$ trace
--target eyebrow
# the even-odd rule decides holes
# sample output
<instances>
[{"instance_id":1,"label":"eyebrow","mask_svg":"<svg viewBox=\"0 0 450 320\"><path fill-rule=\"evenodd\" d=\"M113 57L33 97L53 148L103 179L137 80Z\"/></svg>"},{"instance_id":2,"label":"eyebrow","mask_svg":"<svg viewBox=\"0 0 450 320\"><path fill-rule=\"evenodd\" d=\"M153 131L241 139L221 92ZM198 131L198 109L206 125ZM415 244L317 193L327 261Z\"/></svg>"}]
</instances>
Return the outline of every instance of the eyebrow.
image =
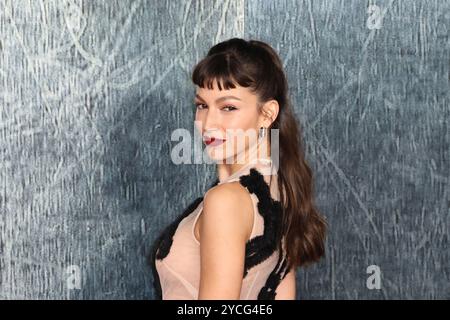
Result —
<instances>
[{"instance_id":1,"label":"eyebrow","mask_svg":"<svg viewBox=\"0 0 450 320\"><path fill-rule=\"evenodd\" d=\"M216 100L215 102L218 103L225 100L229 99L233 99L237 100L242 101L241 99L237 97L232 95L227 95L229 96L224 96L217 99ZM202 97L197 94L196 93L195 97L203 101L205 101Z\"/></svg>"}]
</instances>

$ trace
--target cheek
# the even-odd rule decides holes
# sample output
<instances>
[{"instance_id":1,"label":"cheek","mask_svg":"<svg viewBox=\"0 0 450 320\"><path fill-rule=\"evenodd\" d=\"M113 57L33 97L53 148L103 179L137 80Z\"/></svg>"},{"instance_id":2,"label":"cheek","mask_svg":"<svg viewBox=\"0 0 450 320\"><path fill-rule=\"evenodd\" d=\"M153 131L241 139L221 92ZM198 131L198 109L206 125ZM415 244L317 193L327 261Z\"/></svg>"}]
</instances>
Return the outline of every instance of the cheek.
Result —
<instances>
[{"instance_id":1,"label":"cheek","mask_svg":"<svg viewBox=\"0 0 450 320\"><path fill-rule=\"evenodd\" d=\"M246 130L251 129L256 127L258 119L257 114L254 113L246 110L242 110L234 116L227 118L229 119L224 119L226 123L225 122L227 128L234 129L239 129Z\"/></svg>"},{"instance_id":2,"label":"cheek","mask_svg":"<svg viewBox=\"0 0 450 320\"><path fill-rule=\"evenodd\" d=\"M202 113L196 112L195 116L195 120L194 120L196 128L201 132L201 131L203 127L204 121L204 117L200 114Z\"/></svg>"},{"instance_id":3,"label":"cheek","mask_svg":"<svg viewBox=\"0 0 450 320\"><path fill-rule=\"evenodd\" d=\"M245 121L241 122L239 125L232 128L228 128L229 132L227 136L228 140L227 146L231 149L239 152L247 148L251 145L254 144L257 138L258 131L255 129L257 125L252 122Z\"/></svg>"},{"instance_id":4,"label":"cheek","mask_svg":"<svg viewBox=\"0 0 450 320\"><path fill-rule=\"evenodd\" d=\"M255 132L257 125L257 120L254 116L253 114L251 115L242 115L242 116L235 119L230 120L230 121L226 126L226 128L231 131L230 132L231 135L236 137L240 136L246 132Z\"/></svg>"}]
</instances>

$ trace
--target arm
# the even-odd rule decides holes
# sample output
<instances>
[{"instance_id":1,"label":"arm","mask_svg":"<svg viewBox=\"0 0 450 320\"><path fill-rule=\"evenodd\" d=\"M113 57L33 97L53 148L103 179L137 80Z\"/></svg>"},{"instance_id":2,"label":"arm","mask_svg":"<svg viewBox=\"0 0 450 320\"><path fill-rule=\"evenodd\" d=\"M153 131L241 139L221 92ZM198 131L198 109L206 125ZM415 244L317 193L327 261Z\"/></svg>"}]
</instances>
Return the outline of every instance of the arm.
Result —
<instances>
[{"instance_id":1,"label":"arm","mask_svg":"<svg viewBox=\"0 0 450 320\"><path fill-rule=\"evenodd\" d=\"M294 268L292 268L285 277L280 283L275 291L276 293L275 300L296 300L296 273Z\"/></svg>"},{"instance_id":2,"label":"arm","mask_svg":"<svg viewBox=\"0 0 450 320\"><path fill-rule=\"evenodd\" d=\"M245 257L245 244L250 235L253 222L253 205L248 193L242 186L234 184L225 184L210 189L205 196L203 205L202 220L199 224L201 269L198 300L210 299L239 300L242 285Z\"/></svg>"}]
</instances>

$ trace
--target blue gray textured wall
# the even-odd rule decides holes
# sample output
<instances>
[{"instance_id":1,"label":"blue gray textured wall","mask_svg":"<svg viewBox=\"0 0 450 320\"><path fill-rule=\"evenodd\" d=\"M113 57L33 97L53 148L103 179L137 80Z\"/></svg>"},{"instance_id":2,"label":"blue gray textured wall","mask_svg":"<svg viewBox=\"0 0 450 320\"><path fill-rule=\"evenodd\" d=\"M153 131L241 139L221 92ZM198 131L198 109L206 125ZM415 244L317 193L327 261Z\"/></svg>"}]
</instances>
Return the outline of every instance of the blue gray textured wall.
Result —
<instances>
[{"instance_id":1,"label":"blue gray textured wall","mask_svg":"<svg viewBox=\"0 0 450 320\"><path fill-rule=\"evenodd\" d=\"M214 177L214 168L207 165L176 166L170 162L171 132L180 126L193 131L191 68L213 44L231 37L254 38L269 42L280 53L288 75L292 100L304 130L308 159L315 173L316 202L330 224L326 258L315 266L298 272L298 298L356 298L379 299L406 298L450 298L449 213L450 209L449 56L450 1L341 1L335 0L313 1L111 1L50 1L0 0L0 298L152 299L151 273L144 258L157 232L175 218L187 204L202 193ZM381 268L381 289L369 289L366 285L370 264Z\"/></svg>"}]
</instances>

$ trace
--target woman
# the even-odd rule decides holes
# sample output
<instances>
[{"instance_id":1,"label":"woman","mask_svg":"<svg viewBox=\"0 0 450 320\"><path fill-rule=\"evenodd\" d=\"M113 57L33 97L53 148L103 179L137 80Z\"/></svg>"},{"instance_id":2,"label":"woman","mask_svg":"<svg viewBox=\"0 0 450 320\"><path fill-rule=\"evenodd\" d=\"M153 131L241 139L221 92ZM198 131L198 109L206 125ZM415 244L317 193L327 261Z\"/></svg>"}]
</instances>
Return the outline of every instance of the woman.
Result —
<instances>
[{"instance_id":1,"label":"woman","mask_svg":"<svg viewBox=\"0 0 450 320\"><path fill-rule=\"evenodd\" d=\"M304 157L298 125L289 104L287 80L279 57L269 45L260 41L234 38L213 46L205 58L198 63L194 69L192 79L196 87L196 125L204 140L208 156L217 163L218 178L203 196L198 198L171 224L160 235L153 246L152 255L155 295L159 299L296 299L296 268L318 261L324 254L326 223L314 206L313 199L312 173ZM246 134L242 141L242 132L257 132L258 136Z\"/></svg>"}]
</instances>

